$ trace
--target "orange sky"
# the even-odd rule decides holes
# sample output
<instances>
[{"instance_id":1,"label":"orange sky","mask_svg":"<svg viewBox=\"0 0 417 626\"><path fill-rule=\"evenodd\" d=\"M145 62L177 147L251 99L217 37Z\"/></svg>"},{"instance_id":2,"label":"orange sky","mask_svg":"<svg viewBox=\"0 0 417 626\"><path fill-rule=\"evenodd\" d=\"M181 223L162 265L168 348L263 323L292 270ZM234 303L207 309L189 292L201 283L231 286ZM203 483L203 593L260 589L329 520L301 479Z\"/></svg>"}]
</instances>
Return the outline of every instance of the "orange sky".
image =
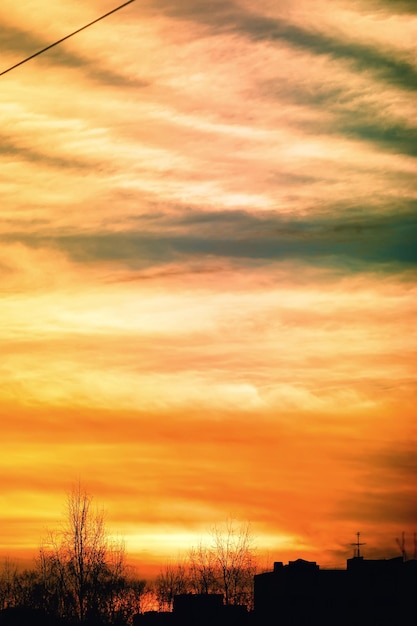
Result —
<instances>
[{"instance_id":1,"label":"orange sky","mask_svg":"<svg viewBox=\"0 0 417 626\"><path fill-rule=\"evenodd\" d=\"M230 518L251 522L255 545L272 560L311 558L323 565L343 566L359 530L366 544L365 556L397 556L396 538L405 532L412 552L412 536L417 530L416 487L416 218L416 17L412 2L368 2L318 1L280 2L235 0L139 0L58 46L1 77L0 206L0 325L1 341L0 412L2 419L0 554L26 559L35 555L46 529L59 524L67 493L79 479L106 511L109 531L124 537L128 554L143 569L181 557L216 525ZM0 8L0 72L117 6L108 0L2 1Z\"/></svg>"}]
</instances>

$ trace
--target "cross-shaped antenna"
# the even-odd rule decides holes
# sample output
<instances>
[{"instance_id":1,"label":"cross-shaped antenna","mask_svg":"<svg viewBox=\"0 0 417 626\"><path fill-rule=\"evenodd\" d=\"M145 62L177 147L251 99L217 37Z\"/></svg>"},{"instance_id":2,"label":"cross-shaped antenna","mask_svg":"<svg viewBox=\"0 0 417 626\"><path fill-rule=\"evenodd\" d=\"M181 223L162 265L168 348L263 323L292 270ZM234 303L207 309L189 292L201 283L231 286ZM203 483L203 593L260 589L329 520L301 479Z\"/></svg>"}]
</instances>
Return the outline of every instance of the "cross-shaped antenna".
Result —
<instances>
[{"instance_id":1,"label":"cross-shaped antenna","mask_svg":"<svg viewBox=\"0 0 417 626\"><path fill-rule=\"evenodd\" d=\"M357 541L351 545L355 546L354 557L360 558L361 557L360 550L360 546L365 545L367 545L365 543L361 543L360 540L360 532L358 532L356 533L357 537Z\"/></svg>"}]
</instances>

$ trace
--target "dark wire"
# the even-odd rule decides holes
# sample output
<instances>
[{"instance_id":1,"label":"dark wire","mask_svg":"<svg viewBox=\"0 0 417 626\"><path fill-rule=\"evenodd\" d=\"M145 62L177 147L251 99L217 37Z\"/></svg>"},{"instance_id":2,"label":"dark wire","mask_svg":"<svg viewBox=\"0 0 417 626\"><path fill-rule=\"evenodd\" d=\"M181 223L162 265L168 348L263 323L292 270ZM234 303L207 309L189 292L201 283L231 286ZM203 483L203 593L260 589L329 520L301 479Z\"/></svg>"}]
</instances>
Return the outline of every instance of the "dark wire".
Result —
<instances>
[{"instance_id":1,"label":"dark wire","mask_svg":"<svg viewBox=\"0 0 417 626\"><path fill-rule=\"evenodd\" d=\"M0 73L0 77L37 56L56 46L66 40L91 26L101 20L121 9L136 0L128 0L128 1L91 22L80 28L70 34L51 44L12 66L5 70Z\"/></svg>"}]
</instances>

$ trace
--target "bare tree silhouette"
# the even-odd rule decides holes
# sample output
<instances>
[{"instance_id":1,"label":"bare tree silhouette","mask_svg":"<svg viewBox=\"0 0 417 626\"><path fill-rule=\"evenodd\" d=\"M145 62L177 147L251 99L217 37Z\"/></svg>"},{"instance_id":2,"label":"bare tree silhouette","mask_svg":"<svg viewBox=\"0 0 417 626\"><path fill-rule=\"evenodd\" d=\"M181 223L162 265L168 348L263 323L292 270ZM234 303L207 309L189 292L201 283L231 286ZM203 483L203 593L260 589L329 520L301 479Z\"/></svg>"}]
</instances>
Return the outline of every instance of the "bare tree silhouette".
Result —
<instances>
[{"instance_id":1,"label":"bare tree silhouette","mask_svg":"<svg viewBox=\"0 0 417 626\"><path fill-rule=\"evenodd\" d=\"M158 606L160 611L172 611L174 599L175 595L186 593L190 590L189 583L189 578L187 568L184 564L167 564L159 573L155 581L155 589Z\"/></svg>"},{"instance_id":2,"label":"bare tree silhouette","mask_svg":"<svg viewBox=\"0 0 417 626\"><path fill-rule=\"evenodd\" d=\"M103 512L93 507L93 498L79 485L68 495L65 521L60 530L50 533L39 553L38 564L39 576L43 584L44 596L44 605L50 614L81 623L94 620L114 623L119 612L129 613L130 608L134 611L138 604L138 597L146 584L142 581L129 579L123 543L111 541L105 527Z\"/></svg>"}]
</instances>

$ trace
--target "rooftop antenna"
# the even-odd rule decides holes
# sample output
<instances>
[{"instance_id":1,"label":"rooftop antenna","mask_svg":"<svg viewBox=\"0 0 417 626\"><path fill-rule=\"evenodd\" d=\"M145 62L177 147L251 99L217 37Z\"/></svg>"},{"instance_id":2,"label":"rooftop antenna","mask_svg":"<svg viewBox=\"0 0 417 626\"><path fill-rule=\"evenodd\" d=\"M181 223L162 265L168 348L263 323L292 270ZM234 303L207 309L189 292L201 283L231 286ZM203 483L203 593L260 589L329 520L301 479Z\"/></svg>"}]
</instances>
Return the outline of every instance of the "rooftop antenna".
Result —
<instances>
[{"instance_id":1,"label":"rooftop antenna","mask_svg":"<svg viewBox=\"0 0 417 626\"><path fill-rule=\"evenodd\" d=\"M360 550L360 546L365 545L367 544L360 542L360 532L358 532L356 533L357 537L357 541L351 545L355 546L354 555L355 558L361 558Z\"/></svg>"},{"instance_id":2,"label":"rooftop antenna","mask_svg":"<svg viewBox=\"0 0 417 626\"><path fill-rule=\"evenodd\" d=\"M405 532L402 532L401 540L397 538L396 541L401 551L403 559L405 562L407 560L407 556L406 549L405 544L406 546L405 537Z\"/></svg>"}]
</instances>

